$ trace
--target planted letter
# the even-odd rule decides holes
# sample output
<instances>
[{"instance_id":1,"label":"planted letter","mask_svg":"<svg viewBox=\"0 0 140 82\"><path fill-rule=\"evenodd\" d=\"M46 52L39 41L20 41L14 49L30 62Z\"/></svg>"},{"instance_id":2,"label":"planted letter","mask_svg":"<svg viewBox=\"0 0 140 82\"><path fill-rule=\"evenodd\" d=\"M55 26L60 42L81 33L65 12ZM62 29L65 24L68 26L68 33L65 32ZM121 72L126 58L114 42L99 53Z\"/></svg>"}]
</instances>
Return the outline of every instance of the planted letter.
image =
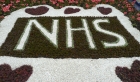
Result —
<instances>
[{"instance_id":1,"label":"planted letter","mask_svg":"<svg viewBox=\"0 0 140 82\"><path fill-rule=\"evenodd\" d=\"M57 47L58 45L57 39L58 27L58 20L53 20L52 27L52 33L48 33L50 32L44 28L37 20L33 19L31 20L29 20L24 30L24 31L21 36L20 41L19 39L17 46L16 44L15 50L24 50L24 48L26 44L28 41L29 36L32 28L33 23L36 27L42 34L43 35L47 38L46 39L50 40L50 41L53 45Z\"/></svg>"},{"instance_id":2,"label":"planted letter","mask_svg":"<svg viewBox=\"0 0 140 82\"><path fill-rule=\"evenodd\" d=\"M122 35L109 31L102 29L100 25L98 24L101 23L109 23L109 20L105 19L95 19L97 20L93 21L93 24L96 30L105 34L113 36L117 38L118 40L115 42L111 43L107 42L103 42L102 40L102 42L105 48L114 47L122 46L126 46L127 45L127 41L126 40Z\"/></svg>"}]
</instances>

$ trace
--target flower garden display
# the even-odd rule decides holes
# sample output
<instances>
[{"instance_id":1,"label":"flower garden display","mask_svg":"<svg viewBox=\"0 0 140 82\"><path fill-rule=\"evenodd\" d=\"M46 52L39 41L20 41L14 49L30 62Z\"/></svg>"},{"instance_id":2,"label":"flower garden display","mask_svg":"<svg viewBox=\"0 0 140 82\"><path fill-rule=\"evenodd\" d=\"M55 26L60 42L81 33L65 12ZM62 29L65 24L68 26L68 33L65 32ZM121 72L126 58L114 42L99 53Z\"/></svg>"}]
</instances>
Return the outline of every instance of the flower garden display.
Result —
<instances>
[{"instance_id":1,"label":"flower garden display","mask_svg":"<svg viewBox=\"0 0 140 82\"><path fill-rule=\"evenodd\" d=\"M113 6L108 4L98 4L88 9L84 9L83 7L75 6L66 6L59 9L55 9L54 7L47 5L40 5L22 8L15 11L6 16L0 23L0 82L140 82L140 56L140 32L138 28L134 27L133 23L130 17L126 16L125 13ZM56 1L51 0L53 4ZM58 0L62 1L63 4L63 0Z\"/></svg>"}]
</instances>

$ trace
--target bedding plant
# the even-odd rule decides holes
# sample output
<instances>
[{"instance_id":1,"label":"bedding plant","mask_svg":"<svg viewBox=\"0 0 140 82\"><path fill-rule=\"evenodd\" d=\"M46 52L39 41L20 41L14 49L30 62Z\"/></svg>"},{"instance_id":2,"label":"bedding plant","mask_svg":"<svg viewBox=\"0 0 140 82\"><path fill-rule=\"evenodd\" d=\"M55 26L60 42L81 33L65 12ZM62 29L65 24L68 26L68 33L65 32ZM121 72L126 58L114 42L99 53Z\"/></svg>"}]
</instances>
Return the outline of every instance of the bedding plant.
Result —
<instances>
[{"instance_id":1,"label":"bedding plant","mask_svg":"<svg viewBox=\"0 0 140 82\"><path fill-rule=\"evenodd\" d=\"M121 11L127 16L129 17L131 22L132 22L133 26L139 29L140 29L140 11L138 11L132 6L135 4L136 0L133 0L130 4L130 2L127 1L129 0L0 0L0 19L4 18L4 16L8 15L12 12L18 9L23 8L27 6L41 5L45 5L46 4L54 7L55 8L59 9L65 6L73 5L76 6L80 6L86 9L89 9L97 5L98 4L109 4L113 6Z\"/></svg>"},{"instance_id":2,"label":"bedding plant","mask_svg":"<svg viewBox=\"0 0 140 82\"><path fill-rule=\"evenodd\" d=\"M126 67L123 67L117 66L115 70L116 75L120 78L122 82L140 82L140 77L139 79L140 75L140 61L139 60L135 60L132 64L130 69Z\"/></svg>"},{"instance_id":3,"label":"bedding plant","mask_svg":"<svg viewBox=\"0 0 140 82\"><path fill-rule=\"evenodd\" d=\"M88 25L91 32L91 36L93 37L97 49L89 49L89 46L86 39L85 33L82 31L81 31L74 33L73 42L74 40L74 48L66 48L67 41L66 40L67 36L66 35L67 28L65 19L67 18L65 17L33 17L29 19L35 19L44 26L44 28L48 30L49 31L51 31L52 19L60 19L58 20L62 23L59 23L59 27L62 29L58 28L59 32L58 33L58 47L56 47L48 40L40 33L36 27L36 25L33 25L32 31L30 33L30 37L28 40L28 41L25 46L24 50L15 51L15 45L17 45L17 43L22 34L25 29L26 25L28 22L29 18L19 18L15 24L15 25L11 32L9 33L7 38L3 44L0 49L0 56L11 56L11 54L15 57L33 57L38 58L38 57L57 58L90 58L94 59L103 58L108 58L115 57L113 58L124 57L129 57L140 56L140 48L139 44L134 38L134 37L129 34L123 26L123 25L120 24L119 20L117 20L117 17L110 17L107 19L111 22L109 23L101 23L100 26L104 29L109 30L112 32L120 34L125 37L126 41L127 41L125 46L120 47L104 48L104 45L100 42L102 41L106 41L111 43L117 41L117 38L109 35L104 34L99 32L94 29L95 27L92 23L92 21L98 19L103 19L99 17L82 17L82 18L87 19ZM82 25L81 17L70 17L72 21L72 26L73 28L82 27ZM116 28L118 27L122 29L120 29ZM105 17L102 18L106 19ZM69 19L68 16L67 19ZM129 43L129 45L126 44ZM22 21L22 25L21 23ZM116 24L117 22L117 26ZM14 35L14 39L13 37Z\"/></svg>"},{"instance_id":4,"label":"bedding plant","mask_svg":"<svg viewBox=\"0 0 140 82\"><path fill-rule=\"evenodd\" d=\"M57 9L59 9L65 6L73 5L74 6L78 6L82 7L86 9L89 9L97 5L98 4L109 4L113 6L118 9L124 13L124 15L128 16L134 27L138 28L140 31L140 11L138 11L133 7L136 1L137 0L133 0L131 3L126 0L0 0L0 20L1 20L12 12L21 8L23 8L29 6L40 5L44 5L46 4L52 6ZM25 81L29 78L32 73L32 67L30 66L23 66L12 71L10 66L7 64L2 64L4 65L0 65L1 69L0 70L0 76L3 78L0 78L0 81L2 81L6 82L7 79L11 81L11 82L16 80L15 78L7 77L3 77L3 74L7 73L8 74L13 76L20 75L18 78L18 81L20 82ZM117 76L124 82L139 82L140 80L139 78L140 74L139 70L140 66L140 61L137 60L132 64L131 69L126 68L128 67L123 67L117 66L115 71ZM138 51L137 53L136 51L134 52L139 54L139 44L137 47L135 45L131 45L130 48ZM93 58L105 58L108 53L106 50L105 55L100 56L93 55L92 59ZM60 53L66 53L65 57L63 55L63 58L68 58L70 56L74 58L76 58L76 56L70 55L68 57L68 52L63 50L64 51ZM119 58L121 56L127 56L126 54L120 53L117 54L113 54L113 57L118 57L118 54L119 54ZM23 53L16 53L12 51L8 51L11 53L16 55L14 56L18 56L18 54L25 54ZM2 46L3 49L1 53L7 53L8 50L4 49L4 46ZM91 54L90 54L86 57L83 54L83 58L88 58L91 57ZM13 41L9 37L6 41L8 43L10 42L8 41ZM113 18L109 20L111 20L111 22L115 22L117 21L113 20L112 19L116 19L118 18ZM135 53L128 50L130 49L128 48L127 48L126 51L130 51L127 53ZM57 58L60 56L54 55L53 54L53 58ZM12 31L15 31L20 30L17 28L16 28ZM40 37L40 35L36 35L38 36L33 36L33 38L38 37ZM26 55L27 54L31 53L30 51L26 51ZM48 57L52 58L52 55L48 54ZM27 71L26 76L22 75ZM123 35L125 31L120 31ZM129 43L133 43L135 41L130 40L131 42ZM24 21L23 19L19 19L17 20ZM37 19L40 21L42 21L43 17L42 19ZM18 22L17 21L17 27L19 27ZM103 54L98 51L95 52L98 52L99 54ZM24 73L22 74L18 74L17 71L20 73ZM61 21L63 21L63 18L61 18ZM35 46L29 45L27 46L31 46L33 47ZM33 56L36 57L38 57L38 55ZM24 77L24 80L23 78L21 79L20 77ZM25 24L27 21L28 20L25 20ZM101 35L97 34L99 35L98 36L103 36ZM42 39L38 40L41 41L42 41ZM110 53L114 53L115 52L110 52ZM36 30L35 28L35 32L37 32ZM127 37L128 39L131 37ZM135 43L136 45L139 43ZM26 56L26 57L30 57L30 56ZM101 25L105 26L104 24ZM40 54L43 54L43 50L42 53ZM32 54L31 57L32 55L35 53L32 53ZM23 29L19 29L21 30L23 30ZM116 31L115 28L114 31ZM44 47L43 44L42 47ZM115 51L117 49L113 50ZM75 24L78 25L80 24ZM24 23L23 25L25 25ZM11 32L13 33L15 32ZM96 36L98 35L94 35ZM128 35L124 35L126 36ZM101 39L100 37L99 39ZM9 38L10 40L8 40ZM13 43L15 42L11 42ZM34 43L36 43L35 41ZM12 44L11 46L13 46ZM42 49L41 47L40 49ZM121 48L120 50L122 50ZM110 56L109 54L108 56ZM97 40L98 42L98 39Z\"/></svg>"}]
</instances>

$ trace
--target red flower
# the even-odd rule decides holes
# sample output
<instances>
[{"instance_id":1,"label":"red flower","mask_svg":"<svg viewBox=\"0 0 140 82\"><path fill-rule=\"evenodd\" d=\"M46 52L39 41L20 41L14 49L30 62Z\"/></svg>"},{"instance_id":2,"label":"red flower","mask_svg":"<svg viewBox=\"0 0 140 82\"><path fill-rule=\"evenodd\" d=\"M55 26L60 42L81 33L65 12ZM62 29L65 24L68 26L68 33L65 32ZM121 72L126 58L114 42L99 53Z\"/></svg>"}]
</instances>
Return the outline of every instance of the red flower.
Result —
<instances>
[{"instance_id":1,"label":"red flower","mask_svg":"<svg viewBox=\"0 0 140 82\"><path fill-rule=\"evenodd\" d=\"M135 16L131 16L132 19L135 19Z\"/></svg>"},{"instance_id":2,"label":"red flower","mask_svg":"<svg viewBox=\"0 0 140 82\"><path fill-rule=\"evenodd\" d=\"M89 8L89 4L86 3L86 8Z\"/></svg>"},{"instance_id":3,"label":"red flower","mask_svg":"<svg viewBox=\"0 0 140 82\"><path fill-rule=\"evenodd\" d=\"M140 13L137 13L138 18L140 15Z\"/></svg>"},{"instance_id":4,"label":"red flower","mask_svg":"<svg viewBox=\"0 0 140 82\"><path fill-rule=\"evenodd\" d=\"M128 12L124 12L124 15L128 14L126 13Z\"/></svg>"},{"instance_id":5,"label":"red flower","mask_svg":"<svg viewBox=\"0 0 140 82\"><path fill-rule=\"evenodd\" d=\"M0 2L3 2L4 4L5 0L0 0Z\"/></svg>"},{"instance_id":6,"label":"red flower","mask_svg":"<svg viewBox=\"0 0 140 82\"><path fill-rule=\"evenodd\" d=\"M69 3L78 3L78 0L68 0Z\"/></svg>"},{"instance_id":7,"label":"red flower","mask_svg":"<svg viewBox=\"0 0 140 82\"><path fill-rule=\"evenodd\" d=\"M131 12L133 11L133 8L128 8L128 11Z\"/></svg>"},{"instance_id":8,"label":"red flower","mask_svg":"<svg viewBox=\"0 0 140 82\"><path fill-rule=\"evenodd\" d=\"M93 2L95 2L95 0L90 0Z\"/></svg>"},{"instance_id":9,"label":"red flower","mask_svg":"<svg viewBox=\"0 0 140 82\"><path fill-rule=\"evenodd\" d=\"M49 1L53 3L51 4L56 4L58 2L55 0L51 0Z\"/></svg>"},{"instance_id":10,"label":"red flower","mask_svg":"<svg viewBox=\"0 0 140 82\"><path fill-rule=\"evenodd\" d=\"M20 1L21 0L16 0L16 3L19 3Z\"/></svg>"},{"instance_id":11,"label":"red flower","mask_svg":"<svg viewBox=\"0 0 140 82\"><path fill-rule=\"evenodd\" d=\"M105 2L109 2L109 0L105 0Z\"/></svg>"},{"instance_id":12,"label":"red flower","mask_svg":"<svg viewBox=\"0 0 140 82\"><path fill-rule=\"evenodd\" d=\"M137 17L137 20L140 21L140 17Z\"/></svg>"},{"instance_id":13,"label":"red flower","mask_svg":"<svg viewBox=\"0 0 140 82\"><path fill-rule=\"evenodd\" d=\"M110 0L111 3L115 2L113 1L115 0Z\"/></svg>"},{"instance_id":14,"label":"red flower","mask_svg":"<svg viewBox=\"0 0 140 82\"><path fill-rule=\"evenodd\" d=\"M10 9L10 5L8 5L4 7L1 9L5 12L11 11L8 9Z\"/></svg>"},{"instance_id":15,"label":"red flower","mask_svg":"<svg viewBox=\"0 0 140 82\"><path fill-rule=\"evenodd\" d=\"M58 0L58 2L64 3L64 0Z\"/></svg>"}]
</instances>

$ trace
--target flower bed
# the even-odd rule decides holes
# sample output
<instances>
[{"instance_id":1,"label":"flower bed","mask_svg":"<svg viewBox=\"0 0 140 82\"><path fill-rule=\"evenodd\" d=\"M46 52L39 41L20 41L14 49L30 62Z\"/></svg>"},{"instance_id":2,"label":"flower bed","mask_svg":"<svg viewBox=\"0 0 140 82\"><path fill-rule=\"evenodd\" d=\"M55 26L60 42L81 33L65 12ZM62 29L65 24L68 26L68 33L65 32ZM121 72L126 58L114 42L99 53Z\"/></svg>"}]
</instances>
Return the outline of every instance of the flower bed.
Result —
<instances>
[{"instance_id":1,"label":"flower bed","mask_svg":"<svg viewBox=\"0 0 140 82\"><path fill-rule=\"evenodd\" d=\"M140 12L136 10L133 6L135 4L135 0L134 1L130 3L126 0L39 0L41 1L33 0L1 0L0 3L0 18L2 18L7 15L8 15L12 12L18 9L28 6L39 5L39 4L41 5L45 5L45 4L53 6L55 8L61 8L65 6L71 5L80 6L84 8L88 9L98 4L109 4L113 6L122 11L125 15L129 17L134 27L137 27L139 30L140 28L138 28L140 25Z\"/></svg>"},{"instance_id":2,"label":"flower bed","mask_svg":"<svg viewBox=\"0 0 140 82\"><path fill-rule=\"evenodd\" d=\"M119 82L123 81L130 82L139 82L140 80L138 77L140 76L139 67L140 69L140 52L139 48L140 40L140 32L135 28L131 24L128 18L121 12L117 9L109 5L100 4L90 9L84 9L80 7L74 6L69 6L59 9L54 9L53 7L46 5L42 6L42 5L30 7L23 8L16 11L12 13L3 19L0 24L0 61L0 82L26 82L24 81L31 82L87 82ZM86 8L91 6L83 6ZM91 52L96 52L98 53L90 53ZM53 0L52 3L56 3ZM76 49L73 52L72 49ZM56 50L62 50L59 52ZM88 53L83 53L85 52L90 52Z\"/></svg>"},{"instance_id":3,"label":"flower bed","mask_svg":"<svg viewBox=\"0 0 140 82\"><path fill-rule=\"evenodd\" d=\"M1 47L1 52L0 56L6 56L4 55L10 56L12 53L13 55L11 56L19 57L38 57L57 58L99 58L126 57L140 56L140 52L139 51L140 47L139 44L126 30L120 23L118 19L115 17L69 17L34 17L36 18L30 17L32 18L19 18L15 24L14 28L8 36L5 42ZM58 19L60 23L57 25L60 26L56 29L59 29L58 34L57 32L58 37L57 41L59 46L55 47L50 40L48 40L41 34L40 33L36 27L37 23L33 25L32 31L30 33L28 41L26 41L25 49L23 50L21 50L15 51L15 46L23 34L24 31L29 22L29 20L35 19L41 26L42 26L50 32L52 31L52 20L57 19ZM71 19L72 27L75 28L84 26L82 24L81 18L82 19L87 19L88 24L90 33L94 41L97 48L95 49L89 49L89 45L86 39L86 36L84 32L83 31L79 32L74 31L73 36L74 47L73 48L69 48L65 45L68 45L66 39L68 34L67 33L67 26L65 25L67 21L64 20ZM116 33L122 35L125 39L127 41L125 45L121 46L118 45L117 47L105 48L104 44L101 43L102 41L112 43L117 43L117 42L119 39L117 37L100 32L99 31L94 29L95 27L92 23L93 20L97 20L98 19L109 19L107 20L111 23L102 23L100 24L101 28L102 28L108 31ZM59 55L61 54L66 54L64 55ZM117 22L117 26L116 24ZM14 39L13 37L14 35Z\"/></svg>"}]
</instances>

